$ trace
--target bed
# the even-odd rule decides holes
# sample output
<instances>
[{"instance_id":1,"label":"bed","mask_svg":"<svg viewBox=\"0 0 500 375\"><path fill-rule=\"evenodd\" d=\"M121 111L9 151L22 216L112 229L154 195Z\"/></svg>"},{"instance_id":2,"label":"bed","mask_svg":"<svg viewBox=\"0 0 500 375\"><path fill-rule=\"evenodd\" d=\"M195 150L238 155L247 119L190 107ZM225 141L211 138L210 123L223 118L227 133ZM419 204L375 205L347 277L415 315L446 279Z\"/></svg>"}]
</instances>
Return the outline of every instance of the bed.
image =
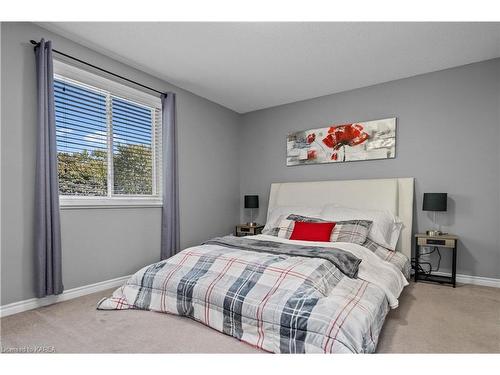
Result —
<instances>
[{"instance_id":1,"label":"bed","mask_svg":"<svg viewBox=\"0 0 500 375\"><path fill-rule=\"evenodd\" d=\"M98 302L98 309L140 309L186 316L265 351L276 353L370 353L376 350L378 338L388 311L392 308L397 308L399 295L408 283L413 209L413 178L283 183L272 183L268 206L268 220L276 208L287 206L318 206L333 204L362 209L386 210L399 217L403 225L394 251L365 243L300 241L268 234L239 238L231 236L214 238L201 245L188 248L170 258L142 268L111 296Z\"/></svg>"}]
</instances>

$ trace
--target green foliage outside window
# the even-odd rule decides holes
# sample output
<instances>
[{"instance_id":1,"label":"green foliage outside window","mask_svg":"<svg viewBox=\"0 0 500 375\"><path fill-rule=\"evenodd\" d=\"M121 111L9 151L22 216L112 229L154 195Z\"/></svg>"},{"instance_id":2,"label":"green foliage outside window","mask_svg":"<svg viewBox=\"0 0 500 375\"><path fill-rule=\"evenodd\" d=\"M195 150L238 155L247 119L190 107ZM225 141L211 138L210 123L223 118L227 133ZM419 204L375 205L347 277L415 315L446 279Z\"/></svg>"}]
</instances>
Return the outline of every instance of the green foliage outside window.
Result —
<instances>
[{"instance_id":1,"label":"green foliage outside window","mask_svg":"<svg viewBox=\"0 0 500 375\"><path fill-rule=\"evenodd\" d=\"M145 145L131 145L119 144L115 152L113 161L114 167L114 194L152 195L152 159L151 148Z\"/></svg>"},{"instance_id":2,"label":"green foliage outside window","mask_svg":"<svg viewBox=\"0 0 500 375\"><path fill-rule=\"evenodd\" d=\"M94 150L90 151L84 150L78 153L58 152L58 159L59 189L61 195L102 196L107 196L107 155L105 151ZM152 195L152 157L151 148L145 145L118 144L113 155L114 173L114 194L121 195Z\"/></svg>"}]
</instances>

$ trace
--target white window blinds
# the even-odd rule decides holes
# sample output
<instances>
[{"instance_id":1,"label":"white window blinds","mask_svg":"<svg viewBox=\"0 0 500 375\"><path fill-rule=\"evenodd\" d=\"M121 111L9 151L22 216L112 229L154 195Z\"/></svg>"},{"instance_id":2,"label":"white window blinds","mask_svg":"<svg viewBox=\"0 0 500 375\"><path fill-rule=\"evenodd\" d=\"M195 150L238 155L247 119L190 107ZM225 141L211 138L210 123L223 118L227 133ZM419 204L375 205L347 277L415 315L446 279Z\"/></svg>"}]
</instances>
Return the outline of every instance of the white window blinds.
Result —
<instances>
[{"instance_id":1,"label":"white window blinds","mask_svg":"<svg viewBox=\"0 0 500 375\"><path fill-rule=\"evenodd\" d=\"M155 109L145 107L117 98L111 98L112 114L113 154L114 179L113 194L150 195L157 193L154 178L154 168L155 160L154 156L155 130Z\"/></svg>"},{"instance_id":2,"label":"white window blinds","mask_svg":"<svg viewBox=\"0 0 500 375\"><path fill-rule=\"evenodd\" d=\"M108 151L107 140L107 109L106 96L97 91L93 91L58 80L54 81L56 125L56 133L58 157L59 190L61 195L102 196L107 196L107 155Z\"/></svg>"},{"instance_id":3,"label":"white window blinds","mask_svg":"<svg viewBox=\"0 0 500 375\"><path fill-rule=\"evenodd\" d=\"M54 82L58 160L59 188L61 197L96 198L118 199L123 198L160 198L161 129L161 108L123 96L123 90L117 95L113 91L95 87L57 74Z\"/></svg>"}]
</instances>

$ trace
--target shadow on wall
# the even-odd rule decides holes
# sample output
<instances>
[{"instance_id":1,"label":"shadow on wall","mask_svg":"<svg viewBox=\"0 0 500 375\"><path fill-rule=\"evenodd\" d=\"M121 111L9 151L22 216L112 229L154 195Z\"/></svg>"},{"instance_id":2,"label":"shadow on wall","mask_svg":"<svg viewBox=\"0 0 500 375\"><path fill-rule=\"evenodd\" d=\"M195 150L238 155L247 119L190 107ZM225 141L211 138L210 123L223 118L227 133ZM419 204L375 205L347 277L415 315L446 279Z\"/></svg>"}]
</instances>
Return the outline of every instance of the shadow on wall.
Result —
<instances>
[{"instance_id":1,"label":"shadow on wall","mask_svg":"<svg viewBox=\"0 0 500 375\"><path fill-rule=\"evenodd\" d=\"M418 214L417 209L418 209L417 204L417 198L416 179L414 183L413 198L413 208L412 229L412 235L411 248L412 246L411 253L413 258L415 255L415 245L413 239L413 235L417 233L419 233L418 218Z\"/></svg>"}]
</instances>

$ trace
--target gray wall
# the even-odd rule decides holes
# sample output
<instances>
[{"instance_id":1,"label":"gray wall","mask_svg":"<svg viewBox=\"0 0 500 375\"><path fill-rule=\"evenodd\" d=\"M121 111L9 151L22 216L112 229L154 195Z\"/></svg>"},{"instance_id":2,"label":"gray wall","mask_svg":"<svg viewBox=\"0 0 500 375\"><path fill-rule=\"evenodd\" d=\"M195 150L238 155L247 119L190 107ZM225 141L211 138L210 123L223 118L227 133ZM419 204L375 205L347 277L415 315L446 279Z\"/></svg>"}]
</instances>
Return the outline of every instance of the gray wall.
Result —
<instances>
[{"instance_id":1,"label":"gray wall","mask_svg":"<svg viewBox=\"0 0 500 375\"><path fill-rule=\"evenodd\" d=\"M1 119L1 202L1 305L33 297L33 225L35 118L35 73L33 48L29 43L30 39L38 40L43 37L53 41L56 48L110 70L165 91L170 90L177 92L177 110L179 154L181 234L182 247L196 244L209 237L229 233L239 218L238 129L240 116L234 112L83 47L33 24L4 22L1 26L1 67L2 71L1 94L2 98ZM159 259L160 208L135 208L131 209L91 209L62 211L63 275L65 288L68 289L130 274L143 266Z\"/></svg>"},{"instance_id":2,"label":"gray wall","mask_svg":"<svg viewBox=\"0 0 500 375\"><path fill-rule=\"evenodd\" d=\"M431 226L430 216L421 211L422 192L448 192L450 197L450 210L442 219L444 230L458 234L461 238L458 257L458 273L498 278L500 274L500 258L499 143L500 59L488 61L400 80L245 114L242 120L241 153L241 194L258 193L264 203L260 210L260 222L264 222L269 189L272 182L398 177L413 176L416 180L416 220L414 231L422 231ZM391 160L285 167L286 134L290 132L337 123L377 119L387 117L398 117L396 158ZM448 267L449 257L443 257L443 271Z\"/></svg>"},{"instance_id":3,"label":"gray wall","mask_svg":"<svg viewBox=\"0 0 500 375\"><path fill-rule=\"evenodd\" d=\"M35 110L34 54L29 40L43 37L53 40L57 48L123 75L163 90L174 90L178 96L178 107L181 227L181 246L188 247L212 236L229 233L240 218L240 195L257 192L261 197L260 221L264 220L270 182L410 176L416 177L416 221L414 230L425 230L432 222L419 208L423 191L447 191L450 195L450 211L443 219L447 230L460 234L459 273L499 278L500 262L500 151L500 106L499 59L415 77L250 113L242 116L220 106L95 52L32 24L3 22L1 26L1 181L1 305L33 297L32 258ZM159 258L160 209L155 208L87 209L62 211L64 285L68 289L126 275ZM285 137L288 132L327 125L336 122L376 119L391 116L398 117L397 158L392 160L295 167L285 167Z\"/></svg>"}]
</instances>

